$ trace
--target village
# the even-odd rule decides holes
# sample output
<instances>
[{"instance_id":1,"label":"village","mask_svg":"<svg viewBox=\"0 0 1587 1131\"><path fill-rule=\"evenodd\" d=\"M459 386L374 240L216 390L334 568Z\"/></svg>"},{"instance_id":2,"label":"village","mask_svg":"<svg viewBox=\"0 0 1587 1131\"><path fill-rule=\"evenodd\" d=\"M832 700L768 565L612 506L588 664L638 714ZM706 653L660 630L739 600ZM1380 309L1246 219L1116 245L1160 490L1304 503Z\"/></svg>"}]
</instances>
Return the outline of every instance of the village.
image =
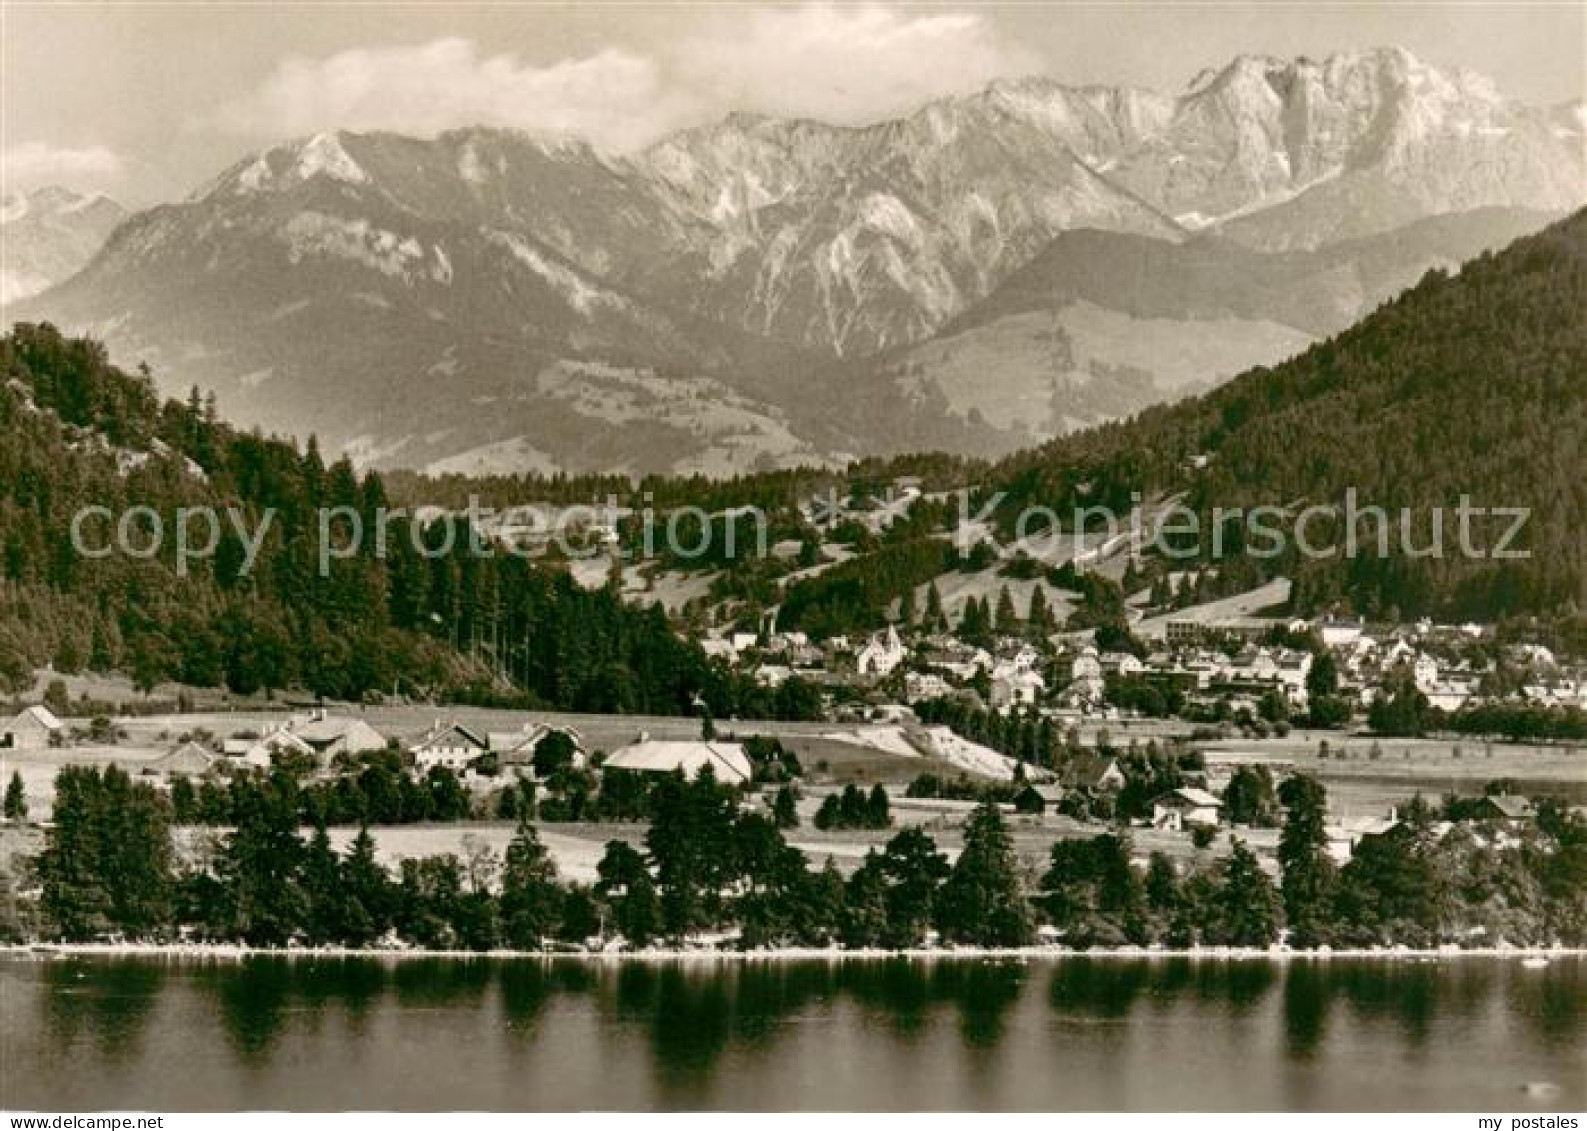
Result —
<instances>
[{"instance_id":1,"label":"village","mask_svg":"<svg viewBox=\"0 0 1587 1131\"><path fill-rule=\"evenodd\" d=\"M1137 871L1164 860L1184 876L1248 851L1269 876L1279 876L1283 787L1295 778L1318 782L1326 797L1323 841L1334 866L1346 866L1366 843L1405 835L1407 806L1441 839L1454 831L1496 851L1522 842L1544 806L1575 808L1587 801L1579 752L1587 669L1487 624L1371 623L1357 616L1290 616L1287 580L1220 597L1205 574L1149 574L1131 537L1083 540L1056 566L984 536L957 567L905 591L870 632L784 628L792 586L863 560L835 540L775 547L769 561L785 604L762 610L658 563L624 567L620 555L630 514L573 528L595 554L562 563L585 589L616 585L629 603L663 603L677 632L725 676L779 695L791 713L777 718L713 718L702 700L676 716L588 714L413 702L400 695L341 704L292 692L261 697L174 686L135 693L125 680L41 671L0 730L0 775L8 784L0 863L21 878L49 832L57 776L70 766L116 767L168 797L180 855L202 861L259 783L284 772L304 799L300 818L345 846L366 826L388 871L440 854L470 859L504 851L522 821L532 821L560 878L593 884L613 843L642 851L663 781L709 778L730 793L741 813L765 815L809 861L851 877L906 828L923 831L952 860L979 805L1002 811L1028 891L1060 844L1118 834ZM878 538L920 506L947 504L902 481L880 496L841 504L837 523ZM484 532L500 542L544 537L508 513Z\"/></svg>"},{"instance_id":2,"label":"village","mask_svg":"<svg viewBox=\"0 0 1587 1131\"><path fill-rule=\"evenodd\" d=\"M177 824L225 826L226 816L203 815L204 798L223 795L229 783L287 768L305 784L336 787L380 775L424 793L457 798L444 808L347 809L341 841L368 822L389 867L416 855L505 844L522 805L531 808L561 875L593 881L604 844L613 839L644 843L643 781L708 772L750 811L777 814L795 848L851 873L899 827L928 829L952 855L974 804L990 799L1007 812L1020 858L1033 875L1055 840L1127 829L1140 867L1153 852L1190 864L1225 855L1236 838L1276 873L1280 783L1299 772L1315 777L1329 790L1328 853L1342 866L1363 839L1395 834L1403 805L1420 796L1503 840L1534 819L1540 795L1581 803L1582 768L1575 746L1378 737L1359 726L1320 731L1304 725L1313 652L1245 643L1232 654L1183 641L1143 659L1086 645L1044 652L1023 639L972 648L947 635L905 640L891 627L849 648L840 640L818 649L795 633L729 639L724 660L764 673L780 665L821 687L840 672L847 692L823 722L724 720L354 705L84 718L40 703L26 706L0 728L0 778L21 783L0 835L6 858L36 852L50 813L54 777L64 765L119 766L177 799ZM1414 670L1418 687L1480 682L1476 674L1445 668L1403 635L1380 640L1356 625L1322 624L1340 671L1339 691L1364 707L1386 671ZM1113 701L1119 688L1160 681L1184 692L1185 718L1151 718ZM853 789L885 795L883 820L825 828L817 813ZM1560 678L1536 689L1556 696L1568 682Z\"/></svg>"}]
</instances>

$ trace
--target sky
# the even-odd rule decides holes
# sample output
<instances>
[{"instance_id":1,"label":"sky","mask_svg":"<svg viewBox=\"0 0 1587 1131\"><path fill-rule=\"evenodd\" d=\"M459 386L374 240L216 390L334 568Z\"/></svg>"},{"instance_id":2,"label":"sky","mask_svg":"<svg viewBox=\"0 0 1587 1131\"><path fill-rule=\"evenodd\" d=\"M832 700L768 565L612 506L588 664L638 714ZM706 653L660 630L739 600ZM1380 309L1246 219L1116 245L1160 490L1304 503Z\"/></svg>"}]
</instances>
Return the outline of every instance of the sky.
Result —
<instances>
[{"instance_id":1,"label":"sky","mask_svg":"<svg viewBox=\"0 0 1587 1131\"><path fill-rule=\"evenodd\" d=\"M895 116L935 97L977 89L996 78L1040 74L1067 82L1182 89L1197 73L1242 53L1323 57L1335 51L1386 44L1402 45L1430 63L1485 72L1509 97L1550 104L1587 95L1587 6L1579 0L1553 4L1099 3L888 5L873 4L389 3L290 0L214 3L28 3L0 0L0 179L8 191L52 183L107 192L133 206L184 196L237 160L278 141L330 128L387 129L424 136L461 125L488 124L578 134L613 152L633 149L675 130L743 110L856 124Z\"/></svg>"}]
</instances>

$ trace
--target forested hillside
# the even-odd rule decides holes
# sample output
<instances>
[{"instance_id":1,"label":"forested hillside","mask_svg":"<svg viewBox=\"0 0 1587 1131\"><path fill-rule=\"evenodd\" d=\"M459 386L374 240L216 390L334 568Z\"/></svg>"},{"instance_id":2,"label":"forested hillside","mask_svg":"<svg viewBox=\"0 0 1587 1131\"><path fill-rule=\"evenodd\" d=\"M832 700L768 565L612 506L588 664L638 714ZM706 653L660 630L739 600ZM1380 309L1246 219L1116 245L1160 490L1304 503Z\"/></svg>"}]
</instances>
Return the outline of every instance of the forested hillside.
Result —
<instances>
[{"instance_id":1,"label":"forested hillside","mask_svg":"<svg viewBox=\"0 0 1587 1131\"><path fill-rule=\"evenodd\" d=\"M148 375L130 376L110 366L98 344L64 338L50 327L18 326L0 345L0 686L15 689L44 663L66 672L126 670L145 689L167 679L203 686L224 684L243 694L297 686L326 696L355 697L374 691L515 699L576 709L688 712L698 695L723 714L740 709L735 687L672 631L663 613L626 608L609 590L585 591L561 573L503 555L484 560L469 556L462 535L453 554L420 554L405 521L391 522L385 558L367 555L335 562L324 578L317 568L319 509L350 506L370 530L387 494L377 474L359 476L345 459L326 466L316 451L232 429L215 418L213 404L159 402ZM92 505L118 515L140 505L160 515L167 538L163 552L146 559L119 553L93 560L73 551L72 516ZM247 545L229 519L213 560L191 562L180 577L171 539L180 507L236 508L243 531L255 532L267 508L276 514L251 572L244 571ZM96 547L109 539L111 525L100 518L86 527ZM421 545L441 547L445 531L431 527ZM146 515L133 545L148 545ZM777 712L778 703L755 703L760 711Z\"/></svg>"},{"instance_id":2,"label":"forested hillside","mask_svg":"<svg viewBox=\"0 0 1587 1131\"><path fill-rule=\"evenodd\" d=\"M1293 549L1260 565L1263 572L1296 578L1295 606L1306 610L1345 600L1369 615L1433 613L1486 620L1514 612L1543 612L1587 605L1587 212L1580 212L1542 232L1472 261L1457 274L1431 271L1417 286L1343 333L1274 368L1256 368L1208 395L1047 445L1006 461L990 480L1009 492L1002 513L1010 519L1024 507L1041 503L1067 515L1080 505L1108 505L1126 514L1133 493L1181 492L1205 522L1214 507L1341 505L1352 487L1361 505L1414 510L1414 548L1432 545L1432 511L1445 508L1443 555L1408 558L1396 526L1388 557L1378 558L1371 524L1362 525L1368 555L1299 561ZM1531 515L1514 547L1530 555L1522 560L1477 559L1461 553L1455 509L1464 495L1474 507L1529 508ZM1493 549L1510 520L1473 521L1472 545ZM1312 545L1326 545L1341 532L1317 521L1307 532Z\"/></svg>"}]
</instances>

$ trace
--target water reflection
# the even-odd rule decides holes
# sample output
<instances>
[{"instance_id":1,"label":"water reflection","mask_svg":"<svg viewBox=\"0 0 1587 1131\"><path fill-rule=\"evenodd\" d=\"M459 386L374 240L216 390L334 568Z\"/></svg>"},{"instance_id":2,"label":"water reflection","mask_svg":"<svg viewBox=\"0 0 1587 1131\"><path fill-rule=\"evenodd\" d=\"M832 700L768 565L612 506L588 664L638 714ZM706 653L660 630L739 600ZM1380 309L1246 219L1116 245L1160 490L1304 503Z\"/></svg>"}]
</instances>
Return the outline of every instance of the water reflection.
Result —
<instances>
[{"instance_id":1,"label":"water reflection","mask_svg":"<svg viewBox=\"0 0 1587 1131\"><path fill-rule=\"evenodd\" d=\"M1145 961L1118 961L1083 957L1061 963L1054 968L1049 985L1048 998L1056 1012L1098 1019L1118 1019L1129 1015L1154 980L1163 978L1165 967L1156 967ZM1178 964L1172 961L1166 965L1170 968Z\"/></svg>"},{"instance_id":2,"label":"water reflection","mask_svg":"<svg viewBox=\"0 0 1587 1131\"><path fill-rule=\"evenodd\" d=\"M449 1009L477 1005L490 988L501 964L478 958L425 958L396 962L393 969L392 983L398 1005L412 1010Z\"/></svg>"},{"instance_id":3,"label":"water reflection","mask_svg":"<svg viewBox=\"0 0 1587 1131\"><path fill-rule=\"evenodd\" d=\"M441 1032L474 1034L481 1077L507 1062L527 1077L553 1070L555 1055L626 1066L621 1095L643 1102L706 1106L759 1073L772 1080L796 1062L873 1048L884 1065L890 1057L960 1060L958 1099L965 1106L1009 1102L1009 1090L1044 1085L1024 1080L1030 1066L1063 1063L1066 1056L1132 1056L1137 1035L1150 1029L1155 1054L1194 1058L1214 1041L1243 1059L1275 1058L1286 1074L1309 1064L1321 1071L1368 1040L1403 1066L1442 1064L1454 1048L1482 1066L1481 1040L1509 1053L1518 1046L1572 1059L1587 1037L1587 963L1559 959L1543 971L1489 961L1241 961L1079 958L1048 962L888 960L608 963L565 960L255 959L233 962L77 961L0 964L0 973L38 1012L31 1018L13 1003L0 1036L16 1047L21 1032L38 1048L40 1072L85 1059L106 1066L156 1058L175 1037L203 1044L206 1019L222 1033L231 1059L264 1087L267 1068L331 1058L366 1073L382 1065L382 1041L420 1042ZM180 1025L150 1026L151 1017L168 997Z\"/></svg>"},{"instance_id":4,"label":"water reflection","mask_svg":"<svg viewBox=\"0 0 1587 1131\"><path fill-rule=\"evenodd\" d=\"M1327 968L1307 961L1291 965L1284 980L1284 1011L1287 1046L1291 1056L1308 1060L1317 1052L1325 1037L1332 996L1333 980Z\"/></svg>"},{"instance_id":5,"label":"water reflection","mask_svg":"<svg viewBox=\"0 0 1587 1131\"><path fill-rule=\"evenodd\" d=\"M148 1019L159 1000L165 976L162 965L140 962L118 962L60 961L43 965L42 1027L49 1040L65 1051L81 1040L90 1040L99 1055L112 1062L128 1059L137 1051Z\"/></svg>"},{"instance_id":6,"label":"water reflection","mask_svg":"<svg viewBox=\"0 0 1587 1131\"><path fill-rule=\"evenodd\" d=\"M1506 1003L1511 1013L1530 1019L1536 1038L1550 1047L1580 1051L1587 1043L1587 989L1580 964L1555 963L1543 970L1524 971L1506 983Z\"/></svg>"},{"instance_id":7,"label":"water reflection","mask_svg":"<svg viewBox=\"0 0 1587 1131\"><path fill-rule=\"evenodd\" d=\"M266 1062L284 1027L292 995L293 970L291 961L283 958L250 957L233 966L213 965L202 969L203 979L214 994L223 1026L240 1062L247 1066L260 1067Z\"/></svg>"}]
</instances>

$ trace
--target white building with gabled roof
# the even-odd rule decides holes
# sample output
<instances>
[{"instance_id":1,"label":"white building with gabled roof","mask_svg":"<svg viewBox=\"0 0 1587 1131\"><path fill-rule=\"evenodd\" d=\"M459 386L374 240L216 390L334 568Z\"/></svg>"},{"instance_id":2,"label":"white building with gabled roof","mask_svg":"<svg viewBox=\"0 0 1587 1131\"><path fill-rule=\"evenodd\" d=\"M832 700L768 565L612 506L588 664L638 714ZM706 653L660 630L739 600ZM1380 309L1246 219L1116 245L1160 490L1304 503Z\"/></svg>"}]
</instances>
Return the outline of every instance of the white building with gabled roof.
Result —
<instances>
[{"instance_id":1,"label":"white building with gabled roof","mask_svg":"<svg viewBox=\"0 0 1587 1131\"><path fill-rule=\"evenodd\" d=\"M46 707L36 704L25 709L0 728L0 749L33 750L48 748L52 743L64 740L68 732L65 724Z\"/></svg>"},{"instance_id":2,"label":"white building with gabled roof","mask_svg":"<svg viewBox=\"0 0 1587 1131\"><path fill-rule=\"evenodd\" d=\"M686 778L694 779L703 768L709 767L720 782L736 785L749 783L753 777L753 766L742 744L700 740L684 741L653 740L642 736L638 741L620 749L606 759L602 769L619 769L644 773L667 773L681 771Z\"/></svg>"},{"instance_id":3,"label":"white building with gabled roof","mask_svg":"<svg viewBox=\"0 0 1587 1131\"><path fill-rule=\"evenodd\" d=\"M489 751L489 742L485 736L455 721L447 723L438 723L411 748L416 764L422 771L440 765L458 772Z\"/></svg>"},{"instance_id":4,"label":"white building with gabled roof","mask_svg":"<svg viewBox=\"0 0 1587 1131\"><path fill-rule=\"evenodd\" d=\"M906 650L893 626L889 625L885 630L872 636L856 655L856 667L859 674L885 677L898 668L907 658Z\"/></svg>"}]
</instances>

